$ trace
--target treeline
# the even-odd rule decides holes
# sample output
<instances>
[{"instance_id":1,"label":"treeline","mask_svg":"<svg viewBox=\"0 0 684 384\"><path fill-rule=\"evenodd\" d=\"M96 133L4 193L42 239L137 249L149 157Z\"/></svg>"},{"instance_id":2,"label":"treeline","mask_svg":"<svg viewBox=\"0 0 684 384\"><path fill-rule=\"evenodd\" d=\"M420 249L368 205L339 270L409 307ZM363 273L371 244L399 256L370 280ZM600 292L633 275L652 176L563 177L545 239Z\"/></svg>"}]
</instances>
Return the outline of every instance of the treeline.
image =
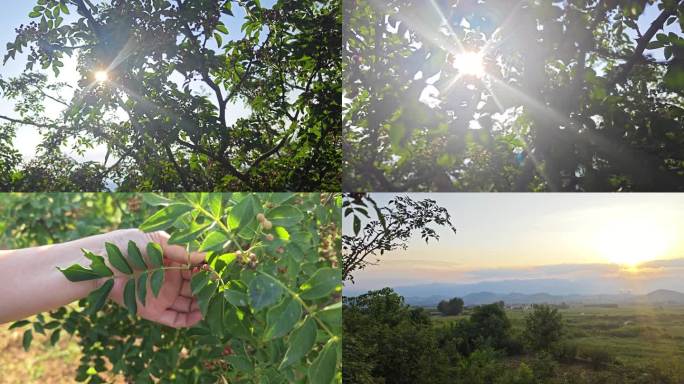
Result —
<instances>
[{"instance_id":1,"label":"treeline","mask_svg":"<svg viewBox=\"0 0 684 384\"><path fill-rule=\"evenodd\" d=\"M388 288L355 297L344 298L343 317L344 334L343 353L343 383L409 383L528 384L557 383L578 384L611 383L681 383L675 374L653 366L635 368L622 366L604 350L595 348L580 348L565 337L565 328L562 316L557 308L545 305L534 305L526 317L522 331L514 330L501 302L475 307L468 311L468 316L449 322L433 322L426 309L407 306L402 297ZM440 305L444 310L448 309L449 300ZM453 306L458 307L458 300L452 300Z\"/></svg>"}]
</instances>

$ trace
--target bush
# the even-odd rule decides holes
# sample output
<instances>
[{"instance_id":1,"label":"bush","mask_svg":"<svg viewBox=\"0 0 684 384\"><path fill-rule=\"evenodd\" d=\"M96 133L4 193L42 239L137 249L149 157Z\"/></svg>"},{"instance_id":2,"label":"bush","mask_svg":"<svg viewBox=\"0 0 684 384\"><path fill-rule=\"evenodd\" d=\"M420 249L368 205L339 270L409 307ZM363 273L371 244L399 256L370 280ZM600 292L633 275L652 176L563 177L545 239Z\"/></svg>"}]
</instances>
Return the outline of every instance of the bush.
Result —
<instances>
[{"instance_id":1,"label":"bush","mask_svg":"<svg viewBox=\"0 0 684 384\"><path fill-rule=\"evenodd\" d=\"M235 193L231 194L175 194L166 196L142 195L147 205L142 204L140 195L81 195L5 198L3 203L31 209L34 217L43 217L50 239L41 238L41 243L64 241L107 229L140 225L143 230L167 230L171 235L170 242L185 245L191 250L206 251L209 271L196 274L191 283L205 318L199 325L189 329L173 329L143 320L115 304L106 303L99 312L89 313L83 309L93 307L85 298L76 305L39 315L33 323L22 321L17 326L32 325L33 331L42 332L49 328L54 343L64 332L77 336L84 356L75 379L91 383L107 382L115 374L120 374L129 382L143 383L160 382L205 383L212 382L250 383L255 382L283 383L306 379L316 383L340 382L341 338L341 273L337 267L339 262L341 197L334 194L270 194ZM6 235L21 236L26 229L18 225L4 230ZM159 207L153 214L147 206Z\"/></svg>"},{"instance_id":2,"label":"bush","mask_svg":"<svg viewBox=\"0 0 684 384\"><path fill-rule=\"evenodd\" d=\"M574 361L577 357L578 351L578 347L576 343L571 342L567 341L563 341L558 343L554 345L551 351L552 356L557 360L561 362L570 362Z\"/></svg>"},{"instance_id":3,"label":"bush","mask_svg":"<svg viewBox=\"0 0 684 384\"><path fill-rule=\"evenodd\" d=\"M531 367L534 373L534 376L537 381L542 382L554 377L558 368L558 363L554 360L550 354L545 352L540 352L531 362Z\"/></svg>"},{"instance_id":4,"label":"bush","mask_svg":"<svg viewBox=\"0 0 684 384\"><path fill-rule=\"evenodd\" d=\"M502 303L494 303L492 304L479 306L474 309L470 318L471 332L475 345L482 347L487 346L491 346L497 349L503 349L510 339L511 323L507 316L503 307Z\"/></svg>"},{"instance_id":5,"label":"bush","mask_svg":"<svg viewBox=\"0 0 684 384\"><path fill-rule=\"evenodd\" d=\"M563 332L563 325L562 316L558 310L547 305L537 305L535 304L531 313L526 316L525 321L525 329L523 335L529 347L534 351L548 351L556 343L561 339Z\"/></svg>"},{"instance_id":6,"label":"bush","mask_svg":"<svg viewBox=\"0 0 684 384\"><path fill-rule=\"evenodd\" d=\"M437 308L442 314L446 316L451 315L449 316L454 316L458 315L463 312L464 306L464 301L460 298L456 297L446 301L447 300L442 301L438 304Z\"/></svg>"},{"instance_id":7,"label":"bush","mask_svg":"<svg viewBox=\"0 0 684 384\"><path fill-rule=\"evenodd\" d=\"M489 348L476 350L468 356L463 358L459 363L456 376L459 383L478 384L489 384L495 382L498 378L502 376L503 367L500 361L500 354Z\"/></svg>"},{"instance_id":8,"label":"bush","mask_svg":"<svg viewBox=\"0 0 684 384\"><path fill-rule=\"evenodd\" d=\"M599 347L589 346L584 346L580 348L578 353L579 357L583 359L588 360L593 368L598 370L614 362L614 357L607 351Z\"/></svg>"}]
</instances>

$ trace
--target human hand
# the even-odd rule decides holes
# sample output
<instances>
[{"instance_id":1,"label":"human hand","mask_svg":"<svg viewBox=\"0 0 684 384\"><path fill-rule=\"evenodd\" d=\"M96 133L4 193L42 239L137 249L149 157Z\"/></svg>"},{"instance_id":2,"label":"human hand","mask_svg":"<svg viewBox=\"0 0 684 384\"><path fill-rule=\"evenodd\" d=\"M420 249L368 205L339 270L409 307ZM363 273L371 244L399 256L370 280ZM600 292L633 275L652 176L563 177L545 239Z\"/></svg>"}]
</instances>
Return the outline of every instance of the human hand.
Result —
<instances>
[{"instance_id":1,"label":"human hand","mask_svg":"<svg viewBox=\"0 0 684 384\"><path fill-rule=\"evenodd\" d=\"M191 295L190 280L192 276L191 266L201 264L204 260L205 254L194 252L189 254L184 247L168 244L169 235L164 231L145 233L137 229L113 231L106 241L115 244L126 257L128 241L134 241L140 250L145 261L149 261L146 251L147 243L154 242L161 246L163 253L163 262L165 270L164 281L157 298L148 289L144 305L138 300L138 315L146 319L176 328L193 326L202 319L197 300ZM115 272L115 281L109 298L121 305L124 303L123 297L124 287L128 278L113 268ZM99 282L98 286L107 281L104 279Z\"/></svg>"}]
</instances>

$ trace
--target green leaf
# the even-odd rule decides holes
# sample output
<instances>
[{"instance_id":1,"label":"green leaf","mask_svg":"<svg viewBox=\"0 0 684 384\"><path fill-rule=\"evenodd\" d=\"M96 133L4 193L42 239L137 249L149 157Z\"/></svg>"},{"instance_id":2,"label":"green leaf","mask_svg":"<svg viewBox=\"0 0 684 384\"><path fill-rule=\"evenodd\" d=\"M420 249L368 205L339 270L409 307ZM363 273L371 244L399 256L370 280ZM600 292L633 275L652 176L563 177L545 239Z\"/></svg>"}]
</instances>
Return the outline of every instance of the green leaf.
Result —
<instances>
[{"instance_id":1,"label":"green leaf","mask_svg":"<svg viewBox=\"0 0 684 384\"><path fill-rule=\"evenodd\" d=\"M101 277L95 272L91 270L85 268L80 265L74 264L67 268L63 269L57 268L60 272L62 272L67 279L72 282L76 282L92 280L98 279Z\"/></svg>"},{"instance_id":2,"label":"green leaf","mask_svg":"<svg viewBox=\"0 0 684 384\"><path fill-rule=\"evenodd\" d=\"M107 256L110 264L118 270L123 273L129 275L133 273L133 271L117 246L111 243L106 242L105 247L107 252Z\"/></svg>"},{"instance_id":3,"label":"green leaf","mask_svg":"<svg viewBox=\"0 0 684 384\"><path fill-rule=\"evenodd\" d=\"M143 196L143 201L147 204L153 206L166 206L171 205L172 201L160 195L152 193L145 193L141 196Z\"/></svg>"},{"instance_id":4,"label":"green leaf","mask_svg":"<svg viewBox=\"0 0 684 384\"><path fill-rule=\"evenodd\" d=\"M147 244L146 249L147 255L151 264L151 268L159 268L163 266L163 252L161 246L157 243L151 242Z\"/></svg>"},{"instance_id":5,"label":"green leaf","mask_svg":"<svg viewBox=\"0 0 684 384\"><path fill-rule=\"evenodd\" d=\"M247 306L248 302L246 293L236 290L228 289L223 291L224 296L227 301L233 305L237 307L242 307Z\"/></svg>"},{"instance_id":6,"label":"green leaf","mask_svg":"<svg viewBox=\"0 0 684 384\"><path fill-rule=\"evenodd\" d=\"M267 329L264 336L264 340L269 340L281 337L285 335L292 330L296 323L300 320L302 313L302 308L300 303L293 299L289 299L283 301L278 305L268 310L266 318L267 324Z\"/></svg>"},{"instance_id":7,"label":"green leaf","mask_svg":"<svg viewBox=\"0 0 684 384\"><path fill-rule=\"evenodd\" d=\"M26 320L19 320L21 321L17 321L10 325L11 326L7 329L10 330L17 328L23 327L27 325L31 324L30 321Z\"/></svg>"},{"instance_id":8,"label":"green leaf","mask_svg":"<svg viewBox=\"0 0 684 384\"><path fill-rule=\"evenodd\" d=\"M62 3L59 4L62 13L67 14L69 14L70 13L68 8L66 4Z\"/></svg>"},{"instance_id":9,"label":"green leaf","mask_svg":"<svg viewBox=\"0 0 684 384\"><path fill-rule=\"evenodd\" d=\"M147 283L148 272L146 271L141 274L138 278L137 283L137 295L138 299L142 304L144 306L146 305Z\"/></svg>"},{"instance_id":10,"label":"green leaf","mask_svg":"<svg viewBox=\"0 0 684 384\"><path fill-rule=\"evenodd\" d=\"M204 240L201 245L199 249L200 252L215 251L219 251L225 248L228 244L230 240L226 234L220 231L214 231L209 234Z\"/></svg>"},{"instance_id":11,"label":"green leaf","mask_svg":"<svg viewBox=\"0 0 684 384\"><path fill-rule=\"evenodd\" d=\"M134 268L140 269L144 270L147 269L147 265L145 263L141 253L136 243L129 240L127 249L128 253L128 258Z\"/></svg>"},{"instance_id":12,"label":"green leaf","mask_svg":"<svg viewBox=\"0 0 684 384\"><path fill-rule=\"evenodd\" d=\"M206 287L209 281L209 274L206 270L193 275L190 282L191 286L192 295L197 295L199 291Z\"/></svg>"},{"instance_id":13,"label":"green leaf","mask_svg":"<svg viewBox=\"0 0 684 384\"><path fill-rule=\"evenodd\" d=\"M257 311L271 305L275 304L280 298L283 292L281 286L268 277L267 276L259 275L254 278L249 284L249 294L253 309Z\"/></svg>"},{"instance_id":14,"label":"green leaf","mask_svg":"<svg viewBox=\"0 0 684 384\"><path fill-rule=\"evenodd\" d=\"M108 277L113 276L113 272L105 263L104 257L97 255L93 254L93 253L86 250L81 250L85 253L83 255L91 261L90 268L91 270L101 277Z\"/></svg>"},{"instance_id":15,"label":"green leaf","mask_svg":"<svg viewBox=\"0 0 684 384\"><path fill-rule=\"evenodd\" d=\"M322 268L317 271L304 283L300 287L300 297L307 300L316 299L329 295L332 291L341 286L341 275L340 270L327 267L326 268Z\"/></svg>"},{"instance_id":16,"label":"green leaf","mask_svg":"<svg viewBox=\"0 0 684 384\"><path fill-rule=\"evenodd\" d=\"M217 42L217 45L220 49L222 45L222 36L218 33L214 33L214 38L215 38Z\"/></svg>"},{"instance_id":17,"label":"green leaf","mask_svg":"<svg viewBox=\"0 0 684 384\"><path fill-rule=\"evenodd\" d=\"M88 315L92 315L98 312L104 305L114 285L114 279L109 279L99 288L92 292L88 295L87 299L89 306L86 311Z\"/></svg>"},{"instance_id":18,"label":"green leaf","mask_svg":"<svg viewBox=\"0 0 684 384\"><path fill-rule=\"evenodd\" d=\"M207 211L213 215L213 218L220 218L222 215L222 203L224 194L220 193L208 193L205 198L204 205Z\"/></svg>"},{"instance_id":19,"label":"green leaf","mask_svg":"<svg viewBox=\"0 0 684 384\"><path fill-rule=\"evenodd\" d=\"M328 384L332 382L336 373L337 359L337 342L335 339L331 339L324 347L317 357L313 362L309 368L308 374L309 380L313 383Z\"/></svg>"},{"instance_id":20,"label":"green leaf","mask_svg":"<svg viewBox=\"0 0 684 384\"><path fill-rule=\"evenodd\" d=\"M229 226L232 230L247 226L252 220L256 220L256 216L258 209L255 198L250 193L231 209L228 219Z\"/></svg>"},{"instance_id":21,"label":"green leaf","mask_svg":"<svg viewBox=\"0 0 684 384\"><path fill-rule=\"evenodd\" d=\"M217 30L225 34L228 34L229 32L225 25L221 23L220 23L216 25L216 30Z\"/></svg>"},{"instance_id":22,"label":"green leaf","mask_svg":"<svg viewBox=\"0 0 684 384\"><path fill-rule=\"evenodd\" d=\"M195 295L198 301L199 306L203 316L206 316L211 298L212 298L216 290L217 286L216 284L208 284L203 288Z\"/></svg>"},{"instance_id":23,"label":"green leaf","mask_svg":"<svg viewBox=\"0 0 684 384\"><path fill-rule=\"evenodd\" d=\"M221 261L227 265L231 264L236 258L237 257L236 253L228 253L217 256L219 257L216 258Z\"/></svg>"},{"instance_id":24,"label":"green leaf","mask_svg":"<svg viewBox=\"0 0 684 384\"><path fill-rule=\"evenodd\" d=\"M55 329L57 330L53 331L50 337L50 344L53 346L55 346L59 340L60 338L60 334L61 330L59 329Z\"/></svg>"},{"instance_id":25,"label":"green leaf","mask_svg":"<svg viewBox=\"0 0 684 384\"><path fill-rule=\"evenodd\" d=\"M31 330L26 330L23 335L23 339L22 344L25 351L28 351L32 342L33 338L33 334Z\"/></svg>"},{"instance_id":26,"label":"green leaf","mask_svg":"<svg viewBox=\"0 0 684 384\"><path fill-rule=\"evenodd\" d=\"M317 314L318 318L332 328L338 329L341 327L342 317L342 302L341 301L330 305L318 311Z\"/></svg>"},{"instance_id":27,"label":"green leaf","mask_svg":"<svg viewBox=\"0 0 684 384\"><path fill-rule=\"evenodd\" d=\"M179 204L177 203L169 205L158 211L146 220L140 227L141 230L145 232L149 232L167 229L173 225L175 221L184 215L193 210L193 207L185 204Z\"/></svg>"},{"instance_id":28,"label":"green leaf","mask_svg":"<svg viewBox=\"0 0 684 384\"><path fill-rule=\"evenodd\" d=\"M304 214L298 209L292 206L285 205L287 206L280 206L272 209L266 213L266 217L272 222L274 226L282 226L287 227L296 225L304 219Z\"/></svg>"},{"instance_id":29,"label":"green leaf","mask_svg":"<svg viewBox=\"0 0 684 384\"><path fill-rule=\"evenodd\" d=\"M154 297L158 297L160 291L163 284L164 278L164 270L157 270L152 273L152 275L150 281L150 283Z\"/></svg>"},{"instance_id":30,"label":"green leaf","mask_svg":"<svg viewBox=\"0 0 684 384\"><path fill-rule=\"evenodd\" d=\"M224 304L224 300L219 296L214 296L210 301L206 317L207 323L213 335L219 337L223 337L223 322Z\"/></svg>"},{"instance_id":31,"label":"green leaf","mask_svg":"<svg viewBox=\"0 0 684 384\"><path fill-rule=\"evenodd\" d=\"M279 369L282 369L298 362L310 352L315 343L317 330L317 326L315 322L312 318L308 318L301 326L293 331L289 339L289 346L281 363Z\"/></svg>"},{"instance_id":32,"label":"green leaf","mask_svg":"<svg viewBox=\"0 0 684 384\"><path fill-rule=\"evenodd\" d=\"M41 16L41 13L36 11L31 11L33 12L30 12L28 16L31 18L37 18Z\"/></svg>"},{"instance_id":33,"label":"green leaf","mask_svg":"<svg viewBox=\"0 0 684 384\"><path fill-rule=\"evenodd\" d=\"M135 290L135 279L131 278L127 282L124 288L124 303L126 307L131 315L135 316L137 312L137 304Z\"/></svg>"},{"instance_id":34,"label":"green leaf","mask_svg":"<svg viewBox=\"0 0 684 384\"><path fill-rule=\"evenodd\" d=\"M202 232L211 225L214 223L210 222L199 224L193 221L188 229L181 230L174 232L168 242L170 244L179 244L181 245L189 243L197 239Z\"/></svg>"}]
</instances>

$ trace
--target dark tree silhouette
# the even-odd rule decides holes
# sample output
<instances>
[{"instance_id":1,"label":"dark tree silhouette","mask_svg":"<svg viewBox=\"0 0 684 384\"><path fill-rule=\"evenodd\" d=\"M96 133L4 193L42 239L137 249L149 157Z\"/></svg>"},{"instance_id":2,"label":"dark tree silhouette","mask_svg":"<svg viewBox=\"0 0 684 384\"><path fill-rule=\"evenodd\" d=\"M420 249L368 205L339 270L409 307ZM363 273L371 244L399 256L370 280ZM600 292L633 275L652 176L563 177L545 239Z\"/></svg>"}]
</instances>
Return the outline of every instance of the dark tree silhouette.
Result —
<instances>
[{"instance_id":1,"label":"dark tree silhouette","mask_svg":"<svg viewBox=\"0 0 684 384\"><path fill-rule=\"evenodd\" d=\"M370 196L363 194L346 194L343 206L345 210L345 216L353 216L353 234L345 234L342 239L343 267L343 280L353 281L353 272L364 269L369 265L377 263L377 257L387 252L398 249L407 249L409 240L417 230L422 238L427 242L431 240L439 240L439 235L432 226L445 226L455 233L457 229L452 225L450 213L433 199L426 199L417 201L407 196L397 196L389 202L387 206L379 207ZM362 227L360 215L366 216L369 221ZM368 205L376 211L374 218L368 214Z\"/></svg>"},{"instance_id":2,"label":"dark tree silhouette","mask_svg":"<svg viewBox=\"0 0 684 384\"><path fill-rule=\"evenodd\" d=\"M464 301L460 298L456 297L449 300L444 300L439 302L437 308L443 315L455 316L461 314L464 308Z\"/></svg>"}]
</instances>

